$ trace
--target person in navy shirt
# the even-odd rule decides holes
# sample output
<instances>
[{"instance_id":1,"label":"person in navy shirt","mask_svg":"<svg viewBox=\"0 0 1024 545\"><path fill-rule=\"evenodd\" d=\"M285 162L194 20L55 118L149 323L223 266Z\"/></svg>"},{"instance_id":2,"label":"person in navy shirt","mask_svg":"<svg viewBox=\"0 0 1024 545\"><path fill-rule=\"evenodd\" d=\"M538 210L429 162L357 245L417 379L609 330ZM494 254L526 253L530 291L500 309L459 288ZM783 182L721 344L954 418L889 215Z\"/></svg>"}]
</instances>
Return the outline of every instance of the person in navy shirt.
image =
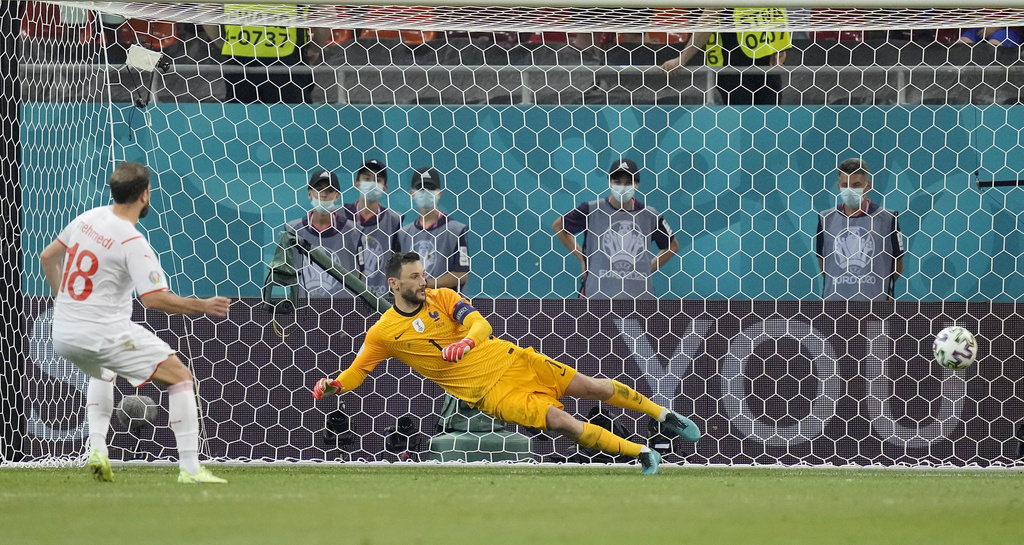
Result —
<instances>
[{"instance_id":1,"label":"person in navy shirt","mask_svg":"<svg viewBox=\"0 0 1024 545\"><path fill-rule=\"evenodd\" d=\"M303 217L289 222L286 226L308 242L311 247L318 247L326 251L337 265L347 270L360 273L363 269L362 256L362 237L356 225L344 215L337 212L340 207L340 188L338 177L332 172L320 168L311 177L308 190L312 210ZM306 297L330 297L353 298L357 295L338 280L304 255L300 255L296 267L302 295Z\"/></svg>"},{"instance_id":2,"label":"person in navy shirt","mask_svg":"<svg viewBox=\"0 0 1024 545\"><path fill-rule=\"evenodd\" d=\"M403 226L396 236L395 249L400 252L415 252L420 255L426 273L428 289L449 288L458 291L462 290L469 279L470 265L468 246L468 226L450 218L437 207L442 194L442 178L440 173L432 167L422 167L415 170L412 177L410 193L413 207L418 213L418 218Z\"/></svg>"},{"instance_id":3,"label":"person in navy shirt","mask_svg":"<svg viewBox=\"0 0 1024 545\"><path fill-rule=\"evenodd\" d=\"M611 299L618 298L647 299L655 298L650 276L678 252L679 244L664 218L658 211L635 198L640 178L639 168L634 161L624 158L615 161L609 169L609 195L602 199L582 203L576 208L555 220L551 228L564 245L581 263L582 297ZM659 250L655 256L648 248L652 241ZM584 232L583 246L579 245L575 236Z\"/></svg>"},{"instance_id":4,"label":"person in navy shirt","mask_svg":"<svg viewBox=\"0 0 1024 545\"><path fill-rule=\"evenodd\" d=\"M871 176L867 163L860 158L845 159L839 166L838 187L841 203L818 214L818 225L815 245L819 266L824 275L823 298L827 300L855 300L868 301L891 300L894 294L894 284L903 272L903 248L897 213L883 208L866 197L872 187Z\"/></svg>"},{"instance_id":5,"label":"person in navy shirt","mask_svg":"<svg viewBox=\"0 0 1024 545\"><path fill-rule=\"evenodd\" d=\"M390 297L390 291L383 265L393 250L394 237L402 226L402 217L396 212L385 207L382 202L386 196L388 188L388 173L386 164L376 159L366 161L356 172L354 184L359 193L358 201L346 205L339 211L361 231L363 238L362 244L363 272L368 289L381 297Z\"/></svg>"}]
</instances>

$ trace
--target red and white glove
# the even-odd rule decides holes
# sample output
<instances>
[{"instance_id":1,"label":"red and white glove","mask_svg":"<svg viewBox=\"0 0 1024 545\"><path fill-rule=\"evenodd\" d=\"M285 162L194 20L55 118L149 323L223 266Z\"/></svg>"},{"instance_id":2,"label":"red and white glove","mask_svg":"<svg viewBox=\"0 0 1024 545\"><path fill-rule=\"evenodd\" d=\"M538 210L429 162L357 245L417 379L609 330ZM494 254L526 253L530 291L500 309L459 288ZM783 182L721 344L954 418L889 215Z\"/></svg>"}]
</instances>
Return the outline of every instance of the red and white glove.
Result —
<instances>
[{"instance_id":1,"label":"red and white glove","mask_svg":"<svg viewBox=\"0 0 1024 545\"><path fill-rule=\"evenodd\" d=\"M334 379L326 378L319 379L314 388L312 394L315 399L319 400L326 396L330 396L336 394L342 387L341 383Z\"/></svg>"},{"instance_id":2,"label":"red and white glove","mask_svg":"<svg viewBox=\"0 0 1024 545\"><path fill-rule=\"evenodd\" d=\"M443 360L451 362L457 362L467 355L471 349L475 347L475 342L468 337L444 347L441 353Z\"/></svg>"}]
</instances>

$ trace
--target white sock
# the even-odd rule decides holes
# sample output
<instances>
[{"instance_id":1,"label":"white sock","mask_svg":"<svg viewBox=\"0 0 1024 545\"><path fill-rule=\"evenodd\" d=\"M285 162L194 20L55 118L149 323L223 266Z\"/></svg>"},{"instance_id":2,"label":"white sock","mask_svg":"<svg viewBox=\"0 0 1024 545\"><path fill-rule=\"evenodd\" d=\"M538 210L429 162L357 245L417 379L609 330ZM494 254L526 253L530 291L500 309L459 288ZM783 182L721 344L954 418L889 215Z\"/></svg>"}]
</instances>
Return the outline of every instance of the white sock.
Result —
<instances>
[{"instance_id":1,"label":"white sock","mask_svg":"<svg viewBox=\"0 0 1024 545\"><path fill-rule=\"evenodd\" d=\"M114 382L91 378L87 389L86 406L87 420L88 424L90 448L97 451L106 456L108 455L107 437L114 405Z\"/></svg>"},{"instance_id":2,"label":"white sock","mask_svg":"<svg viewBox=\"0 0 1024 545\"><path fill-rule=\"evenodd\" d=\"M644 453L649 452L652 450L646 445L642 445L640 450L641 454Z\"/></svg>"},{"instance_id":3,"label":"white sock","mask_svg":"<svg viewBox=\"0 0 1024 545\"><path fill-rule=\"evenodd\" d=\"M661 408L661 412L659 415L656 420L659 422L663 422L665 421L668 414L669 414L669 410L663 407Z\"/></svg>"},{"instance_id":4,"label":"white sock","mask_svg":"<svg viewBox=\"0 0 1024 545\"><path fill-rule=\"evenodd\" d=\"M198 434L199 428L197 404L192 380L173 385L168 388L169 414L169 425L175 435L179 459L179 467L189 473L194 474L199 471L198 448Z\"/></svg>"}]
</instances>

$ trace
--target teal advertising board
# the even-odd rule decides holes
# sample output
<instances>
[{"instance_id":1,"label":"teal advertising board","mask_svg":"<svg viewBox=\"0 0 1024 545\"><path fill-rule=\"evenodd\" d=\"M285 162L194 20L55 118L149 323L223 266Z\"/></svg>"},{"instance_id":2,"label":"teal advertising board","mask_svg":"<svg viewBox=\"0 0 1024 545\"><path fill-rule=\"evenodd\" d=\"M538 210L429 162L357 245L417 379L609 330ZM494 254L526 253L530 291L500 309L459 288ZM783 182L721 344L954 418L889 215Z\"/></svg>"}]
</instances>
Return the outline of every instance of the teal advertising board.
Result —
<instances>
[{"instance_id":1,"label":"teal advertising board","mask_svg":"<svg viewBox=\"0 0 1024 545\"><path fill-rule=\"evenodd\" d=\"M441 209L470 226L471 276L467 294L494 298L573 297L578 289L578 264L551 234L551 222L577 204L607 194L607 167L620 156L634 158L643 168L638 197L664 214L680 243L680 255L654 276L657 293L666 298L755 299L814 299L822 288L813 243L817 211L837 204L835 167L842 158L857 156L867 160L875 173L873 199L899 214L906 252L904 279L896 285L897 300L1021 300L1024 282L1018 263L1024 251L1024 193L1017 187L978 190L975 179L1021 179L1024 172L1024 107L924 106L771 107L551 106L332 106L161 104L138 110L123 104L25 104L22 111L25 289L30 296L46 293L37 260L39 252L76 213L107 202L104 184L116 160L142 161L154 171L154 213L141 222L179 294L258 296L277 229L310 208L304 185L315 166L335 170L346 185L364 159L381 159L390 167L388 206L410 218L409 180L413 167L432 165L445 175ZM357 198L351 187L342 196L349 203ZM69 135L68 118L78 123Z\"/></svg>"}]
</instances>

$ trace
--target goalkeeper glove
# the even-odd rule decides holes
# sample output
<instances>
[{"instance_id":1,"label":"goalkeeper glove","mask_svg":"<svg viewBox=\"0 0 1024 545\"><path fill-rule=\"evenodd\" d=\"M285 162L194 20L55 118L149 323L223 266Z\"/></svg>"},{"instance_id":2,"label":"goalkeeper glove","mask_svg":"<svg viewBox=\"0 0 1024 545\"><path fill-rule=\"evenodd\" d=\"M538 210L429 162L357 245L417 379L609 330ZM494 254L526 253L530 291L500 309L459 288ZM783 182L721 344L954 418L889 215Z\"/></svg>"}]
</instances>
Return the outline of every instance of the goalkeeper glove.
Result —
<instances>
[{"instance_id":1,"label":"goalkeeper glove","mask_svg":"<svg viewBox=\"0 0 1024 545\"><path fill-rule=\"evenodd\" d=\"M319 379L314 388L312 394L315 399L319 400L326 396L330 396L336 394L342 387L341 383L334 379L326 378Z\"/></svg>"},{"instance_id":2,"label":"goalkeeper glove","mask_svg":"<svg viewBox=\"0 0 1024 545\"><path fill-rule=\"evenodd\" d=\"M471 349L475 347L475 342L469 338L465 338L457 342L450 344L443 349L441 354L443 359L450 362L457 362L467 355Z\"/></svg>"}]
</instances>

